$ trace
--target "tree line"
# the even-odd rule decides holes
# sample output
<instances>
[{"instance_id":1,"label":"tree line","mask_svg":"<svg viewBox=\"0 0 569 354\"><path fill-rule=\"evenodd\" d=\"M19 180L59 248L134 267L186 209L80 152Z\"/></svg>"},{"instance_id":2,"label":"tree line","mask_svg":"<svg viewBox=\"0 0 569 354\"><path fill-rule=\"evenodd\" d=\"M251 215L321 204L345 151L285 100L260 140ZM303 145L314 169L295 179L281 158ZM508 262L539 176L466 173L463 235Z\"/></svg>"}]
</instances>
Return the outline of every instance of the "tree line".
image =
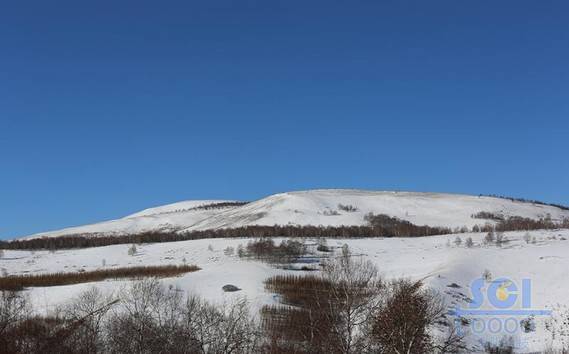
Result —
<instances>
[{"instance_id":1,"label":"tree line","mask_svg":"<svg viewBox=\"0 0 569 354\"><path fill-rule=\"evenodd\" d=\"M480 194L480 196L484 196L503 199L509 200L513 202L515 201L525 203L529 203L539 205L549 206L556 207L563 210L568 210L569 212L569 206L553 203L547 203L542 201L523 198L510 197L508 196L492 194L484 195L486 194Z\"/></svg>"},{"instance_id":2,"label":"tree line","mask_svg":"<svg viewBox=\"0 0 569 354\"><path fill-rule=\"evenodd\" d=\"M99 234L81 234L8 241L0 241L0 249L28 249L37 250L41 249L50 250L97 247L121 244L134 244L172 242L212 238L262 238L266 237L309 238L351 238L374 237L413 237L442 235L455 233L501 231L519 231L547 229L569 228L569 218L556 222L550 218L532 219L515 216L506 218L489 213L481 213L476 215L491 217L495 222L482 225L475 225L470 229L465 227L453 229L446 227L418 226L408 221L382 214L369 213L364 218L367 225L355 226L320 226L276 225L270 226L256 225L232 228L185 232L165 231L153 231L134 234L117 235Z\"/></svg>"},{"instance_id":3,"label":"tree line","mask_svg":"<svg viewBox=\"0 0 569 354\"><path fill-rule=\"evenodd\" d=\"M406 221L384 215L382 221L390 221L383 224L371 217L369 225L361 226L311 226L279 225L267 226L257 225L234 228L202 230L182 233L171 231L155 231L124 235L82 234L53 237L46 237L24 240L17 240L0 242L0 249L45 249L49 250L106 246L118 244L132 244L170 242L211 238L239 238L286 237L290 238L297 237L359 238L364 237L385 237L398 236L405 237L438 235L452 233L451 228L423 226L418 226Z\"/></svg>"}]
</instances>

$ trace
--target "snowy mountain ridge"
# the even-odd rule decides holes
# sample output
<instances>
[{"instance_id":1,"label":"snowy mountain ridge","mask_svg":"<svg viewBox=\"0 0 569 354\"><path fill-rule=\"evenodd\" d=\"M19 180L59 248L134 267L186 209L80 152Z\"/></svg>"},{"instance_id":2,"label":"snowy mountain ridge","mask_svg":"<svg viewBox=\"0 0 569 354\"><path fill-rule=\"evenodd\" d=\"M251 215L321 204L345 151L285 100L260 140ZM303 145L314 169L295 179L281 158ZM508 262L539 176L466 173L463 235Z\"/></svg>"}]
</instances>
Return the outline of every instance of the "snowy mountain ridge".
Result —
<instances>
[{"instance_id":1,"label":"snowy mountain ridge","mask_svg":"<svg viewBox=\"0 0 569 354\"><path fill-rule=\"evenodd\" d=\"M212 229L240 227L253 225L350 226L365 225L364 216L369 213L383 214L409 221L413 224L454 228L466 226L482 225L492 221L475 218L472 216L483 211L506 216L517 216L534 219L550 216L554 221L569 218L569 211L553 206L493 197L438 193L387 191L372 191L345 189L319 189L275 194L250 203L239 203L233 200L190 200L146 209L119 219L32 235L24 238L52 237L68 235L121 235L152 231L177 231L181 232Z\"/></svg>"}]
</instances>

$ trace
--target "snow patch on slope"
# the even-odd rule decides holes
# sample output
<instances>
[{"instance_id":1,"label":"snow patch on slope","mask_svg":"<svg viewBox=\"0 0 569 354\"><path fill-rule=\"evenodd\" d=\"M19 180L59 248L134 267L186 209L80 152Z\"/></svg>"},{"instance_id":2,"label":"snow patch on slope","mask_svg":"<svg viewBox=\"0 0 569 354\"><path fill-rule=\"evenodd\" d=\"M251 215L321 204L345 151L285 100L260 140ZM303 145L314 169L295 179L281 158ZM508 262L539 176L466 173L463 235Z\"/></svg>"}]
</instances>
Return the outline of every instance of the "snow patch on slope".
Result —
<instances>
[{"instance_id":1,"label":"snow patch on slope","mask_svg":"<svg viewBox=\"0 0 569 354\"><path fill-rule=\"evenodd\" d=\"M208 200L186 201L148 209L116 220L33 235L26 238L47 237L67 235L120 235L151 231L188 231L239 227L253 225L271 225L354 226L365 225L364 217L367 213L384 214L406 220L417 225L457 228L484 224L491 221L472 218L472 215L482 211L500 214L506 216L518 216L537 219L550 215L554 221L569 217L569 212L556 207L491 197L450 194L388 191L372 191L337 189L324 189L283 193L277 194L240 206L226 206L206 210L198 207L209 204L232 202L224 200ZM349 211L338 208L340 204L353 206L357 210Z\"/></svg>"},{"instance_id":2,"label":"snow patch on slope","mask_svg":"<svg viewBox=\"0 0 569 354\"><path fill-rule=\"evenodd\" d=\"M557 221L569 216L569 212L555 207L514 201L499 198L450 194L407 192L347 190L312 190L277 194L243 206L239 208L224 211L212 217L197 223L185 231L257 225L322 225L326 226L359 225L365 224L364 217L367 213L384 214L406 220L418 225L440 226L452 228L485 224L486 220L472 218L472 215L484 211L501 214L505 216L519 216L536 219L549 215ZM352 206L358 209L354 211L347 211L339 209L339 204Z\"/></svg>"},{"instance_id":3,"label":"snow patch on slope","mask_svg":"<svg viewBox=\"0 0 569 354\"><path fill-rule=\"evenodd\" d=\"M145 209L139 212L129 215L124 218L131 218L143 216L156 215L170 213L183 212L192 209L208 205L237 202L233 200L188 200L161 206Z\"/></svg>"}]
</instances>

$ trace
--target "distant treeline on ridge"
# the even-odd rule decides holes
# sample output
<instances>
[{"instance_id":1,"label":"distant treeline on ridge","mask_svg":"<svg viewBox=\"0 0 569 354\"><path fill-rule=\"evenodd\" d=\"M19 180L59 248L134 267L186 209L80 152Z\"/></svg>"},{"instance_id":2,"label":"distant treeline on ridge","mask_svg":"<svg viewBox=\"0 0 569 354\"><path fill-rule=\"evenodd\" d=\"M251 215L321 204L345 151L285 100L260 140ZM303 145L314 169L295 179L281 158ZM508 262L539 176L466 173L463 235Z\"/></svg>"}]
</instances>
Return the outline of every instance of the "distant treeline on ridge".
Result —
<instances>
[{"instance_id":1,"label":"distant treeline on ridge","mask_svg":"<svg viewBox=\"0 0 569 354\"><path fill-rule=\"evenodd\" d=\"M493 224L477 225L470 229L466 227L452 229L448 227L417 226L408 221L382 214L376 215L371 213L365 216L366 226L314 226L280 225L267 226L257 225L234 228L216 229L180 233L175 231L154 231L123 235L87 234L68 235L55 237L46 237L24 240L0 241L0 249L45 249L49 250L79 248L98 247L119 244L130 244L172 242L189 240L213 238L237 238L284 237L290 238L303 237L350 238L379 237L418 237L470 232L511 231L549 229L569 228L569 218L559 222L555 222L548 218L536 220L527 218L517 217L504 218Z\"/></svg>"}]
</instances>

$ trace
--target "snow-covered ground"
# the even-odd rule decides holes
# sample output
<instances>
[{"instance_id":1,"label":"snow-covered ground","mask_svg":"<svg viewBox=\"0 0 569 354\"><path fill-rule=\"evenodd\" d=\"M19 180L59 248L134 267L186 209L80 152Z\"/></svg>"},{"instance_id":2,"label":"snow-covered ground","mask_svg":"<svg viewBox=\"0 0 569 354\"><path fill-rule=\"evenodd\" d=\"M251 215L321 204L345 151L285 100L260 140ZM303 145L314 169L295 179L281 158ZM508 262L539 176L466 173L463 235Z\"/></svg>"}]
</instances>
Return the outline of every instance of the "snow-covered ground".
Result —
<instances>
[{"instance_id":1,"label":"snow-covered ground","mask_svg":"<svg viewBox=\"0 0 569 354\"><path fill-rule=\"evenodd\" d=\"M370 212L398 217L418 225L424 225L456 228L466 226L483 225L491 220L473 219L472 215L483 211L509 216L518 216L536 219L550 215L554 221L569 217L569 211L555 207L490 197L435 193L327 189L282 193L273 195L241 206L229 206L213 209L200 209L195 207L206 204L226 202L213 200L199 201L186 201L144 210L121 219L32 235L27 238L58 236L76 234L130 234L153 230L186 231L237 227L251 225L322 225L326 226L363 225L365 215ZM339 208L339 204L356 207L356 211L346 211Z\"/></svg>"},{"instance_id":2,"label":"snow-covered ground","mask_svg":"<svg viewBox=\"0 0 569 354\"><path fill-rule=\"evenodd\" d=\"M348 245L355 256L367 258L374 262L386 278L404 277L414 279L423 279L427 285L440 291L446 297L449 304L464 307L472 295L469 286L487 270L492 274L492 278L506 277L519 284L526 278L532 282L532 309L548 309L553 311L553 318L539 317L535 319L536 329L527 333L515 332L513 336L527 344L527 351L538 351L550 346L568 345L569 334L552 336L550 331L546 330L546 323L553 327L560 326L556 321L569 314L569 279L567 273L569 264L569 230L552 231L533 231L530 236L535 237L535 243L523 241L525 232L506 232L507 242L502 247L483 245L484 234L467 234L412 238L328 239L329 246ZM276 301L273 295L264 291L263 280L272 275L290 271L281 270L260 262L240 259L234 254L229 256L224 250L228 247L237 248L239 244L245 245L250 239L204 239L189 241L140 245L135 256L127 256L128 245L119 245L73 250L62 250L52 253L45 251L6 251L0 265L9 274L28 274L51 272L68 272L133 265L193 264L203 268L197 272L162 280L167 284L172 284L184 290L198 294L211 301L218 302L228 301L235 297L247 296L254 310ZM77 285L30 289L29 292L37 309L47 312L94 284ZM107 291L114 291L130 281L102 281L96 285ZM221 288L228 283L243 288L238 293L224 293ZM468 249L464 243L469 236L474 240L474 246ZM478 337L471 334L469 341L474 345ZM459 246L454 243L458 235L463 243ZM495 335L501 337L507 333L503 331ZM365 204L361 200L358 207L364 208Z\"/></svg>"}]
</instances>

